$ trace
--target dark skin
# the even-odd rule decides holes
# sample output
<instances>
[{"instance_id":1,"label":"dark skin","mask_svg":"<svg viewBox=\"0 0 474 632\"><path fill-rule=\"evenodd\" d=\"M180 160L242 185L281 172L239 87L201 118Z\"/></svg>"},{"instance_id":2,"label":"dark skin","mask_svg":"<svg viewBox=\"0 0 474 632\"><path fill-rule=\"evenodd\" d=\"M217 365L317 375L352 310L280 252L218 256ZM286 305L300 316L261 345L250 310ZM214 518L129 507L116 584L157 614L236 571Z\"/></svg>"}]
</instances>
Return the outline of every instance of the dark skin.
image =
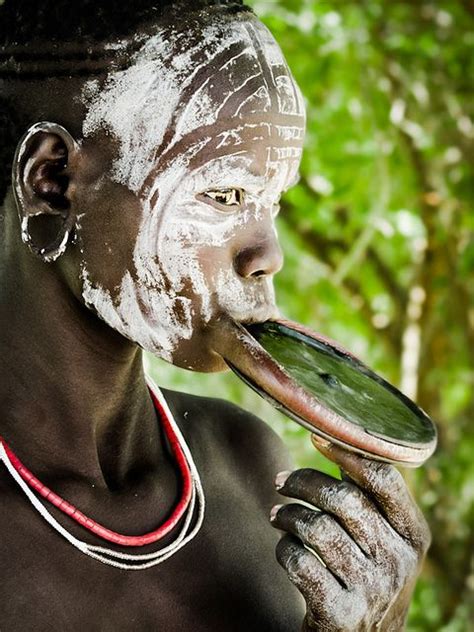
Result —
<instances>
[{"instance_id":1,"label":"dark skin","mask_svg":"<svg viewBox=\"0 0 474 632\"><path fill-rule=\"evenodd\" d=\"M340 482L311 469L274 477L291 466L280 440L260 420L228 403L166 391L165 396L190 448L202 478L207 501L206 518L198 537L159 567L136 572L118 570L89 559L59 537L32 508L2 467L0 479L1 631L30 630L183 630L274 631L319 630L401 630L412 590L430 539L428 530L400 475L391 467L351 455L333 446L318 446L325 455L340 465L345 475ZM16 201L11 191L4 204L4 228L0 259L2 298L0 309L0 347L2 354L0 389L0 432L25 464L44 483L105 526L126 534L146 533L162 522L179 497L179 477L160 430L144 378L140 349L97 317L83 302L79 271L83 256L113 288L132 264L132 251L139 228L140 203L129 190L105 177L99 190L92 185L107 172L116 148L110 139L78 146L66 128L58 127L39 130L16 165ZM240 226L231 243L208 266L225 266L227 255L248 293L281 268L281 254L269 220L257 229L251 221ZM192 343L184 340L176 355L178 364L190 354L199 370L214 370L223 364L213 350L213 331L219 328L217 317L206 330L197 317ZM52 263L47 263L40 253L53 246L65 223L81 215L81 237ZM18 214L38 216L29 244L23 244ZM272 511L272 529L268 514L286 498L309 501L315 510L292 504ZM79 537L86 537L77 524L64 520L68 530ZM302 541L319 554L326 567L302 546ZM116 253L109 256L104 248L104 234ZM249 307L246 320L259 319ZM61 97L73 100L73 89ZM280 543L278 530L288 532Z\"/></svg>"}]
</instances>

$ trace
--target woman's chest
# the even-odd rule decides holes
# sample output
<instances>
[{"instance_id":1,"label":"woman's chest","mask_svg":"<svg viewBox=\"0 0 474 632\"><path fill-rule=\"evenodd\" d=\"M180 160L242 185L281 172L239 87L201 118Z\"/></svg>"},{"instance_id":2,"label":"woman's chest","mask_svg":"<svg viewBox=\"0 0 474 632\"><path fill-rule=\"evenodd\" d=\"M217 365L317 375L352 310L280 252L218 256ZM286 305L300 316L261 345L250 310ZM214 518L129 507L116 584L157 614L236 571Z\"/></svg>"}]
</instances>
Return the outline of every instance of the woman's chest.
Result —
<instances>
[{"instance_id":1,"label":"woman's chest","mask_svg":"<svg viewBox=\"0 0 474 632\"><path fill-rule=\"evenodd\" d=\"M274 551L278 535L269 524L266 514L248 494L241 494L235 491L232 497L221 494L208 499L204 523L195 539L162 564L143 571L126 571L107 566L89 558L51 529L30 506L2 506L0 553L0 607L2 632L55 631L73 631L81 629L119 632L123 630L210 631L260 631L287 632L299 629L304 611L300 597L276 562Z\"/></svg>"}]
</instances>

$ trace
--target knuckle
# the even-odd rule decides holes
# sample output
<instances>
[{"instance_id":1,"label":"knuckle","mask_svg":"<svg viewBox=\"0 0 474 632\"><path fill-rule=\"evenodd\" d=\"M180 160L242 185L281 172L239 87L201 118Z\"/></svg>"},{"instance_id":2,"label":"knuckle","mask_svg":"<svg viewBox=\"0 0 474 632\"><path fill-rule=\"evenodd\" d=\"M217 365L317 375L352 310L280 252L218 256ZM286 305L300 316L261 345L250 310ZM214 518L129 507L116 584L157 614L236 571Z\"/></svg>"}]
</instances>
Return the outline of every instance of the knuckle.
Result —
<instances>
[{"instance_id":1,"label":"knuckle","mask_svg":"<svg viewBox=\"0 0 474 632\"><path fill-rule=\"evenodd\" d=\"M404 481L402 476L398 470L392 466L385 463L375 463L368 475L368 479L374 488L386 493L388 489L395 490L402 488L404 485Z\"/></svg>"},{"instance_id":2,"label":"knuckle","mask_svg":"<svg viewBox=\"0 0 474 632\"><path fill-rule=\"evenodd\" d=\"M314 515L306 523L303 528L305 537L310 543L314 544L316 540L327 534L330 530L334 523L330 516L321 512L314 512Z\"/></svg>"},{"instance_id":3,"label":"knuckle","mask_svg":"<svg viewBox=\"0 0 474 632\"><path fill-rule=\"evenodd\" d=\"M313 539L314 534L318 531L320 523L321 515L319 511L306 510L303 514L298 517L297 524L297 530L301 537L305 541L309 541Z\"/></svg>"},{"instance_id":4,"label":"knuckle","mask_svg":"<svg viewBox=\"0 0 474 632\"><path fill-rule=\"evenodd\" d=\"M365 498L361 490L354 485L348 482L344 481L340 483L338 490L338 499L340 503L355 505L358 510L363 504Z\"/></svg>"},{"instance_id":5,"label":"knuckle","mask_svg":"<svg viewBox=\"0 0 474 632\"><path fill-rule=\"evenodd\" d=\"M313 523L315 526L315 530L322 532L326 532L334 523L332 518L328 514L324 513L318 513L313 519Z\"/></svg>"},{"instance_id":6,"label":"knuckle","mask_svg":"<svg viewBox=\"0 0 474 632\"><path fill-rule=\"evenodd\" d=\"M336 629L345 632L352 630L368 630L369 626L366 622L369 609L369 603L367 595L363 592L359 590L351 590L347 598L338 602L338 610L334 614L334 621L336 625Z\"/></svg>"},{"instance_id":7,"label":"knuckle","mask_svg":"<svg viewBox=\"0 0 474 632\"><path fill-rule=\"evenodd\" d=\"M404 537L404 541L407 543L417 556L420 562L425 556L431 544L432 540L431 531L429 525L419 507L413 504L409 522L408 520L407 527Z\"/></svg>"},{"instance_id":8,"label":"knuckle","mask_svg":"<svg viewBox=\"0 0 474 632\"><path fill-rule=\"evenodd\" d=\"M319 493L320 501L325 507L332 508L338 505L341 500L341 487L342 483L336 481L334 482L327 483L320 488Z\"/></svg>"},{"instance_id":9,"label":"knuckle","mask_svg":"<svg viewBox=\"0 0 474 632\"><path fill-rule=\"evenodd\" d=\"M353 484L345 481L339 482L339 480L336 484L329 486L321 492L321 496L324 504L331 513L347 519L355 520L359 520L363 515L364 510L366 506L366 498L363 492Z\"/></svg>"},{"instance_id":10,"label":"knuckle","mask_svg":"<svg viewBox=\"0 0 474 632\"><path fill-rule=\"evenodd\" d=\"M396 594L413 581L418 574L420 561L416 550L405 542L398 542L394 549L385 549L383 557L380 557L377 562L377 570L374 577L374 593L385 594L388 596Z\"/></svg>"},{"instance_id":11,"label":"knuckle","mask_svg":"<svg viewBox=\"0 0 474 632\"><path fill-rule=\"evenodd\" d=\"M308 546L313 549L318 550L327 546L328 542L334 541L334 522L330 516L319 511L307 510L305 513L300 515L296 521L296 535Z\"/></svg>"}]
</instances>

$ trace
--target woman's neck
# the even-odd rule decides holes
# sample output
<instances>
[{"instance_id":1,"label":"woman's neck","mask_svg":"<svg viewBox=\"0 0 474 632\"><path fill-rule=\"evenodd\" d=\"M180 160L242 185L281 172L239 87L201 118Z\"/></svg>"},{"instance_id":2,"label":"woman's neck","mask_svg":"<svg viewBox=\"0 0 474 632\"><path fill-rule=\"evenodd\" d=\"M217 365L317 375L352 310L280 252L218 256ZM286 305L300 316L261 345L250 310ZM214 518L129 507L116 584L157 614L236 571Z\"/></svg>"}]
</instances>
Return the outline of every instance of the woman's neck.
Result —
<instances>
[{"instance_id":1,"label":"woman's neck","mask_svg":"<svg viewBox=\"0 0 474 632\"><path fill-rule=\"evenodd\" d=\"M128 478L142 469L157 468L167 449L161 440L153 404L149 396L143 371L141 350L112 330L80 303L55 269L55 264L46 264L33 257L20 242L16 248L5 247L0 258L0 351L2 359L0 370L0 433L19 457L37 475L53 481L55 477L80 479L94 485L117 489L126 486Z\"/></svg>"}]
</instances>

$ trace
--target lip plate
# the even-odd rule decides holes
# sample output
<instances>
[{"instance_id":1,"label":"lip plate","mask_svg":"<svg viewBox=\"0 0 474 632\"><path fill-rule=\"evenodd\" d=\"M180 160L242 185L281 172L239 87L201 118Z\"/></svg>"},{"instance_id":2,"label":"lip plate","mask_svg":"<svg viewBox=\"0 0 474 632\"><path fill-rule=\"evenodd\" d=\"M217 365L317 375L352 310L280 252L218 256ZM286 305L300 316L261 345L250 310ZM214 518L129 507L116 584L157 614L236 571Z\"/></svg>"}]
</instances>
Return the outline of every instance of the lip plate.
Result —
<instances>
[{"instance_id":1,"label":"lip plate","mask_svg":"<svg viewBox=\"0 0 474 632\"><path fill-rule=\"evenodd\" d=\"M333 411L327 408L314 396L301 387L271 356L251 334L252 325L236 324L240 346L246 347L246 354L232 352L233 359L223 354L225 361L238 377L276 408L308 430L344 447L373 459L415 468L425 462L434 451L437 441L435 426L426 414L410 400L382 378L374 373L352 354L333 341L317 334L292 321L275 319L271 321L300 335L306 336L333 349L376 377L378 381L401 397L404 402L417 409L433 427L433 439L426 443L415 444L392 439L367 430L345 419ZM288 394L288 389L293 389L293 393Z\"/></svg>"}]
</instances>

